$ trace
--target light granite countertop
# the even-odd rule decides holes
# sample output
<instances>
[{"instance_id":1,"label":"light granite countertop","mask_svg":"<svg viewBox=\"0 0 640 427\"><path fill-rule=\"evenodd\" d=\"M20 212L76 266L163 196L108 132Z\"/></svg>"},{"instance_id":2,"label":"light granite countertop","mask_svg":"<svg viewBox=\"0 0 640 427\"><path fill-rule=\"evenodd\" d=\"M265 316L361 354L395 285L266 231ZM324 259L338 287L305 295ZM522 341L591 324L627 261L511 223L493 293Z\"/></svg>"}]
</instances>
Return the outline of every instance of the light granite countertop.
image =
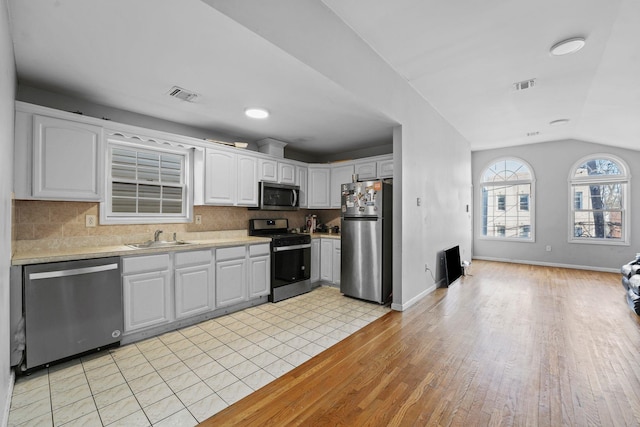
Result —
<instances>
[{"instance_id":1,"label":"light granite countertop","mask_svg":"<svg viewBox=\"0 0 640 427\"><path fill-rule=\"evenodd\" d=\"M268 243L272 240L269 238L246 236L234 236L209 239L193 240L185 240L188 244L176 246L138 249L123 245L91 247L63 248L54 248L44 251L24 252L16 253L12 258L12 265L24 265L44 263L108 257L113 256L131 256L147 254L185 251L228 246L236 246L250 244Z\"/></svg>"}]
</instances>

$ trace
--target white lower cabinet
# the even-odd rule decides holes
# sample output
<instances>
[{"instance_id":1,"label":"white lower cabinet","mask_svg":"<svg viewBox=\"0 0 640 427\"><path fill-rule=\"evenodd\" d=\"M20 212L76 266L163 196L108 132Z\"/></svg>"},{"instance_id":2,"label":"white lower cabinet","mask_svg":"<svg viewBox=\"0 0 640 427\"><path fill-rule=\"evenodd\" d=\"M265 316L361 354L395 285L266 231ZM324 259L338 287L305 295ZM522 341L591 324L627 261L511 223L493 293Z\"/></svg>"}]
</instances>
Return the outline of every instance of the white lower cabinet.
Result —
<instances>
[{"instance_id":1,"label":"white lower cabinet","mask_svg":"<svg viewBox=\"0 0 640 427\"><path fill-rule=\"evenodd\" d=\"M236 247L222 248L216 250L216 306L221 307L228 306L242 302L247 299L246 258L246 250L245 246Z\"/></svg>"},{"instance_id":2,"label":"white lower cabinet","mask_svg":"<svg viewBox=\"0 0 640 427\"><path fill-rule=\"evenodd\" d=\"M341 240L336 239L332 239L333 241L333 255L332 259L333 277L333 283L339 286L341 278Z\"/></svg>"},{"instance_id":3,"label":"white lower cabinet","mask_svg":"<svg viewBox=\"0 0 640 427\"><path fill-rule=\"evenodd\" d=\"M312 239L311 244L311 266L310 279L311 283L319 282L320 278L320 243L321 239Z\"/></svg>"},{"instance_id":4,"label":"white lower cabinet","mask_svg":"<svg viewBox=\"0 0 640 427\"><path fill-rule=\"evenodd\" d=\"M320 238L312 240L311 265L311 282L320 280L338 285L340 285L341 265L341 240L333 238ZM314 245L316 249L314 253Z\"/></svg>"},{"instance_id":5,"label":"white lower cabinet","mask_svg":"<svg viewBox=\"0 0 640 427\"><path fill-rule=\"evenodd\" d=\"M123 258L122 265L123 279L124 328L125 334L138 330L160 325L171 322L174 318L173 313L173 299L171 293L171 282L170 259L169 254L162 254L127 258Z\"/></svg>"},{"instance_id":6,"label":"white lower cabinet","mask_svg":"<svg viewBox=\"0 0 640 427\"><path fill-rule=\"evenodd\" d=\"M207 312L215 309L214 300L214 295L215 283L213 271L213 255L211 250L181 252L175 253L175 271L174 275L175 283L175 302L176 318L180 319Z\"/></svg>"},{"instance_id":7,"label":"white lower cabinet","mask_svg":"<svg viewBox=\"0 0 640 427\"><path fill-rule=\"evenodd\" d=\"M260 245L254 245L249 247L249 298L267 295L270 293L270 273L271 269L270 260L270 244L262 244Z\"/></svg>"},{"instance_id":8,"label":"white lower cabinet","mask_svg":"<svg viewBox=\"0 0 640 427\"><path fill-rule=\"evenodd\" d=\"M320 279L324 281L333 282L333 254L334 250L333 245L333 241L330 239L321 239L320 248Z\"/></svg>"},{"instance_id":9,"label":"white lower cabinet","mask_svg":"<svg viewBox=\"0 0 640 427\"><path fill-rule=\"evenodd\" d=\"M129 334L191 317L208 313L223 307L228 307L267 295L270 291L270 243L265 243L221 248L126 257L122 257L122 275L125 334Z\"/></svg>"}]
</instances>

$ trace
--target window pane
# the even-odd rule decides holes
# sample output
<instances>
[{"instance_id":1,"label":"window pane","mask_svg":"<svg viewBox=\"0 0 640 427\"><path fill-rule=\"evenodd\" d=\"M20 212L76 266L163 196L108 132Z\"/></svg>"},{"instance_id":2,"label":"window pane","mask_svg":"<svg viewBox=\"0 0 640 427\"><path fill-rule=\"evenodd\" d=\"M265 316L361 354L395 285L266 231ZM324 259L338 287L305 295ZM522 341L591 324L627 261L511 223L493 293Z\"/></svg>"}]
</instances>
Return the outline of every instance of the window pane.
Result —
<instances>
[{"instance_id":1,"label":"window pane","mask_svg":"<svg viewBox=\"0 0 640 427\"><path fill-rule=\"evenodd\" d=\"M522 210L529 210L529 195L527 194L523 194L519 196L519 209Z\"/></svg>"},{"instance_id":2,"label":"window pane","mask_svg":"<svg viewBox=\"0 0 640 427\"><path fill-rule=\"evenodd\" d=\"M165 213L179 214L182 213L182 204L181 200L163 200L162 207L162 212Z\"/></svg>"},{"instance_id":3,"label":"window pane","mask_svg":"<svg viewBox=\"0 0 640 427\"><path fill-rule=\"evenodd\" d=\"M160 213L160 206L161 200L143 199L138 199L138 213Z\"/></svg>"},{"instance_id":4,"label":"window pane","mask_svg":"<svg viewBox=\"0 0 640 427\"><path fill-rule=\"evenodd\" d=\"M583 211L574 213L574 237L589 239L596 238L622 240L623 236L622 231L623 217L623 213L619 211Z\"/></svg>"},{"instance_id":5,"label":"window pane","mask_svg":"<svg viewBox=\"0 0 640 427\"><path fill-rule=\"evenodd\" d=\"M144 168L140 167L142 168L138 168L138 180L141 181L151 181L158 182L159 180L159 169L148 168Z\"/></svg>"},{"instance_id":6,"label":"window pane","mask_svg":"<svg viewBox=\"0 0 640 427\"><path fill-rule=\"evenodd\" d=\"M487 168L482 178L483 182L491 182L531 180L532 176L527 166L515 160L502 160Z\"/></svg>"},{"instance_id":7,"label":"window pane","mask_svg":"<svg viewBox=\"0 0 640 427\"><path fill-rule=\"evenodd\" d=\"M163 194L163 198L165 199L182 200L182 188L178 187L169 187L165 186L163 187L162 188Z\"/></svg>"},{"instance_id":8,"label":"window pane","mask_svg":"<svg viewBox=\"0 0 640 427\"><path fill-rule=\"evenodd\" d=\"M122 198L114 197L112 199L112 211L115 213L136 213L136 203L137 203L136 199L126 198L127 199Z\"/></svg>"},{"instance_id":9,"label":"window pane","mask_svg":"<svg viewBox=\"0 0 640 427\"><path fill-rule=\"evenodd\" d=\"M482 232L484 236L514 238L531 239L531 214L529 210L520 209L522 196L526 197L528 209L529 196L531 189L531 184L520 184L520 185L486 186L482 188L483 205L482 222ZM522 230L528 230L523 233Z\"/></svg>"},{"instance_id":10,"label":"window pane","mask_svg":"<svg viewBox=\"0 0 640 427\"><path fill-rule=\"evenodd\" d=\"M623 174L622 168L616 163L607 159L591 159L578 167L575 172L575 177L611 175L619 175Z\"/></svg>"},{"instance_id":11,"label":"window pane","mask_svg":"<svg viewBox=\"0 0 640 427\"><path fill-rule=\"evenodd\" d=\"M135 198L136 196L137 187L136 184L114 182L112 186L112 195L115 197L126 197ZM135 200L134 203L135 205Z\"/></svg>"},{"instance_id":12,"label":"window pane","mask_svg":"<svg viewBox=\"0 0 640 427\"><path fill-rule=\"evenodd\" d=\"M607 210L611 209L616 210L622 209L623 205L623 196L624 183L604 184L584 184L576 184L572 185L574 202L574 208L580 210Z\"/></svg>"}]
</instances>

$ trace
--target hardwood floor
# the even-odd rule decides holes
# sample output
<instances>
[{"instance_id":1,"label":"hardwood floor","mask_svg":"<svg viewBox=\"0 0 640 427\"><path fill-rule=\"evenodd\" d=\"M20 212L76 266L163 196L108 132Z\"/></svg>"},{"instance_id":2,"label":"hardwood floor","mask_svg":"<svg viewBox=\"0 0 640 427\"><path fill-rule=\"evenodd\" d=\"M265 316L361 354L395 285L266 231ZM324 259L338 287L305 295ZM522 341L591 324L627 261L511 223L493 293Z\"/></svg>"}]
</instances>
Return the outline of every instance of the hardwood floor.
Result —
<instances>
[{"instance_id":1,"label":"hardwood floor","mask_svg":"<svg viewBox=\"0 0 640 427\"><path fill-rule=\"evenodd\" d=\"M470 274L449 288L437 290L406 311L389 313L275 381L205 421L202 426L237 425L420 426L424 425L623 426L640 425L640 318L627 307L619 274L475 261Z\"/></svg>"}]
</instances>

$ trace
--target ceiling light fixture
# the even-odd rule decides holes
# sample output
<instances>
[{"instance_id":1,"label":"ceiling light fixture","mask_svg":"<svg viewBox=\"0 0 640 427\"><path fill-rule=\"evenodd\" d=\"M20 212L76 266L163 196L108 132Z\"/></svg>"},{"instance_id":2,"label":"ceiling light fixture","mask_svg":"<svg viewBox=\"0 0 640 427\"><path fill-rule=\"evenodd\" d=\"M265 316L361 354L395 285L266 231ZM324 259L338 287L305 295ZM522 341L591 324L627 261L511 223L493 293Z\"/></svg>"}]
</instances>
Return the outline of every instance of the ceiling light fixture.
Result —
<instances>
[{"instance_id":1,"label":"ceiling light fixture","mask_svg":"<svg viewBox=\"0 0 640 427\"><path fill-rule=\"evenodd\" d=\"M558 119L550 122L549 125L554 126L558 126L567 124L570 120L571 119Z\"/></svg>"},{"instance_id":2,"label":"ceiling light fixture","mask_svg":"<svg viewBox=\"0 0 640 427\"><path fill-rule=\"evenodd\" d=\"M269 117L269 113L266 109L260 108L247 108L245 111L245 115L251 118L258 119L264 119L268 117Z\"/></svg>"},{"instance_id":3,"label":"ceiling light fixture","mask_svg":"<svg viewBox=\"0 0 640 427\"><path fill-rule=\"evenodd\" d=\"M581 37L574 37L559 42L553 45L550 49L550 54L554 56L560 56L569 54L577 52L585 46L585 39Z\"/></svg>"}]
</instances>

